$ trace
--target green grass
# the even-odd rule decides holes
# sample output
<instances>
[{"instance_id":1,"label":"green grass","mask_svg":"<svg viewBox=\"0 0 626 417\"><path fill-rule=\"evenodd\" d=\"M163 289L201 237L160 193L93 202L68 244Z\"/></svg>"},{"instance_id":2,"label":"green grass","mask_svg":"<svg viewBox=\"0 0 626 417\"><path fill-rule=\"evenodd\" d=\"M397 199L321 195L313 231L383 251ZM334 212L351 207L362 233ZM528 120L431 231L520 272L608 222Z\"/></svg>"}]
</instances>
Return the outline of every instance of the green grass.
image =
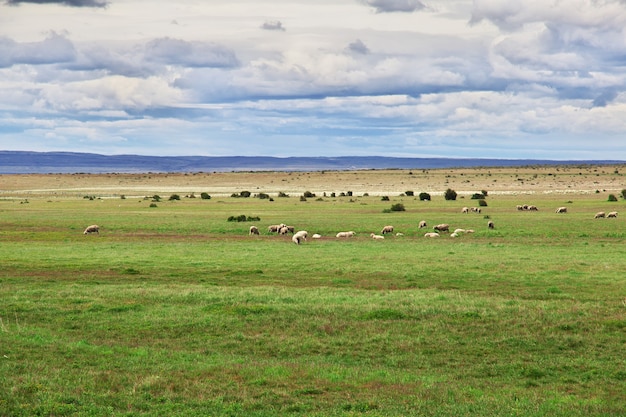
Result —
<instances>
[{"instance_id":1,"label":"green grass","mask_svg":"<svg viewBox=\"0 0 626 417\"><path fill-rule=\"evenodd\" d=\"M482 214L460 214L460 207L476 205L470 200L420 202L416 197L394 197L384 203L379 197L328 198L299 202L297 197L269 200L223 198L163 201L154 209L144 200L35 199L26 204L0 200L0 416L138 416L143 415L280 416L453 416L620 416L626 409L626 274L626 230L622 218L593 220L595 211L620 210L624 203L609 203L592 195L546 196L534 197L490 196ZM443 222L477 231L457 238L426 239L416 225L422 218L432 225ZM325 237L296 246L288 238L267 234L266 225L283 222ZM229 215L260 216L261 236L247 236L248 222L226 222ZM368 237L389 223L405 235L374 242ZM82 229L93 222L102 225L101 235L83 236ZM519 202L539 205L538 213L516 212ZM357 230L356 238L335 240L336 231ZM382 213L393 203L404 203L407 212ZM554 214L554 207L568 205L567 215ZM487 216L496 223L496 230L486 230Z\"/></svg>"}]
</instances>

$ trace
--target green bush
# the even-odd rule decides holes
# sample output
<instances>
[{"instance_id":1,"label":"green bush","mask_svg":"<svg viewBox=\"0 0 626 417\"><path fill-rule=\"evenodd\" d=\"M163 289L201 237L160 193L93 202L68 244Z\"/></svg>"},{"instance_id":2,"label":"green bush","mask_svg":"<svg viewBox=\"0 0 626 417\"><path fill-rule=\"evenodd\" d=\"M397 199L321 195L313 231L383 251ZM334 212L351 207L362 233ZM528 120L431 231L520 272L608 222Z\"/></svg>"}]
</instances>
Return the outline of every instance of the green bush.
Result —
<instances>
[{"instance_id":1,"label":"green bush","mask_svg":"<svg viewBox=\"0 0 626 417\"><path fill-rule=\"evenodd\" d=\"M456 200L457 196L457 193L453 190L449 188L445 191L444 196L445 200L452 200L452 201Z\"/></svg>"},{"instance_id":2,"label":"green bush","mask_svg":"<svg viewBox=\"0 0 626 417\"><path fill-rule=\"evenodd\" d=\"M394 212L405 211L406 211L405 207L402 203L398 203L392 205L390 210Z\"/></svg>"},{"instance_id":3,"label":"green bush","mask_svg":"<svg viewBox=\"0 0 626 417\"><path fill-rule=\"evenodd\" d=\"M180 200L180 196L177 194L172 194L169 198L170 201L179 200Z\"/></svg>"},{"instance_id":4,"label":"green bush","mask_svg":"<svg viewBox=\"0 0 626 417\"><path fill-rule=\"evenodd\" d=\"M309 191L305 191L303 195L303 197L308 198L312 198L316 196L315 194Z\"/></svg>"},{"instance_id":5,"label":"green bush","mask_svg":"<svg viewBox=\"0 0 626 417\"><path fill-rule=\"evenodd\" d=\"M242 215L236 216L230 216L227 220L230 222L237 222L256 221L260 221L260 217L256 216L247 216L243 214Z\"/></svg>"},{"instance_id":6,"label":"green bush","mask_svg":"<svg viewBox=\"0 0 626 417\"><path fill-rule=\"evenodd\" d=\"M479 193L474 193L471 198L472 199L484 200L485 198L485 194Z\"/></svg>"},{"instance_id":7,"label":"green bush","mask_svg":"<svg viewBox=\"0 0 626 417\"><path fill-rule=\"evenodd\" d=\"M256 195L257 198L262 199L270 199L270 196L268 194L264 193L260 193Z\"/></svg>"},{"instance_id":8,"label":"green bush","mask_svg":"<svg viewBox=\"0 0 626 417\"><path fill-rule=\"evenodd\" d=\"M621 194L622 198L626 199L626 189L623 189L621 192Z\"/></svg>"},{"instance_id":9,"label":"green bush","mask_svg":"<svg viewBox=\"0 0 626 417\"><path fill-rule=\"evenodd\" d=\"M414 191L405 191L405 195L408 196L414 196Z\"/></svg>"},{"instance_id":10,"label":"green bush","mask_svg":"<svg viewBox=\"0 0 626 417\"><path fill-rule=\"evenodd\" d=\"M609 200L607 201L614 202L618 201L617 197L613 194L609 194L608 199Z\"/></svg>"},{"instance_id":11,"label":"green bush","mask_svg":"<svg viewBox=\"0 0 626 417\"><path fill-rule=\"evenodd\" d=\"M390 201L389 197L387 196L382 196L381 201Z\"/></svg>"},{"instance_id":12,"label":"green bush","mask_svg":"<svg viewBox=\"0 0 626 417\"><path fill-rule=\"evenodd\" d=\"M421 201L430 201L431 199L431 198L430 194L425 192L421 192L419 195L420 202Z\"/></svg>"},{"instance_id":13,"label":"green bush","mask_svg":"<svg viewBox=\"0 0 626 417\"><path fill-rule=\"evenodd\" d=\"M201 199L207 200L211 199L211 197L208 193L204 192L202 192L201 195Z\"/></svg>"},{"instance_id":14,"label":"green bush","mask_svg":"<svg viewBox=\"0 0 626 417\"><path fill-rule=\"evenodd\" d=\"M479 200L478 204L480 204L478 205L482 207L486 207L488 206L487 202L483 199L482 199L480 200Z\"/></svg>"}]
</instances>

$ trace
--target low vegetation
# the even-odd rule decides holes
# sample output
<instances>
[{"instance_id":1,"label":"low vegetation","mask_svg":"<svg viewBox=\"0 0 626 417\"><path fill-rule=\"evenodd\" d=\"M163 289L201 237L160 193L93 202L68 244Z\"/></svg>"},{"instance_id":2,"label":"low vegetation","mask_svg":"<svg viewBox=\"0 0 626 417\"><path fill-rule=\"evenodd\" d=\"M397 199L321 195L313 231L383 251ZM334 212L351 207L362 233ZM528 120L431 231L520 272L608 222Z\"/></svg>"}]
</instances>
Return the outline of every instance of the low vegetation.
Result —
<instances>
[{"instance_id":1,"label":"low vegetation","mask_svg":"<svg viewBox=\"0 0 626 417\"><path fill-rule=\"evenodd\" d=\"M589 174L594 191L566 187L564 192L504 192L507 180L515 191L520 183L510 175L485 170L406 173L346 173L338 183L312 183L306 174L273 174L263 185L258 173L258 192L275 197L270 181L280 181L276 188L302 198L306 190L323 198L301 202L296 198L245 198L237 189L250 186L216 187L201 181L195 189L210 192L212 198L156 199L154 193L189 195L194 189L164 182L159 190L147 186L141 176L109 179L115 183L139 181L149 199L123 189L126 199L109 198L110 188L85 175L80 193L72 195L24 176L22 187L0 189L0 416L64 415L117 416L163 415L260 416L495 416L619 416L626 407L626 360L623 353L626 340L626 235L622 177L612 169L592 166ZM309 240L294 246L290 237L267 232L267 225L284 223L309 232ZM426 239L416 225L426 219L428 232L440 222L465 230L455 238L444 232L439 239ZM488 204L479 215L461 213L477 189L488 191ZM371 184L387 184L387 175L404 178L398 189L359 189L365 175L372 175ZM438 176L443 180L438 191L406 179L420 175ZM573 181L584 168L550 167L560 178L570 171ZM395 231L380 241L369 237L391 223ZM67 190L78 189L70 176L42 177L50 181L67 181ZM282 180L302 175L303 186L287 188ZM594 219L598 211L620 211L616 218ZM98 223L100 234L83 235L85 226ZM342 230L354 230L356 235L348 239L334 238ZM526 182L534 182L531 170L518 174ZM538 211L518 210L515 205L537 205ZM447 188L456 190L456 201L444 197ZM250 225L259 226L260 235L249 236ZM332 190L358 189L348 197ZM406 210L387 214L390 203ZM56 191L44 195L34 192L48 187ZM424 191L407 196L406 187ZM487 219L495 221L496 229L487 229ZM4 178L3 186L21 178ZM609 203L609 193L622 197ZM567 214L554 213L565 205Z\"/></svg>"}]
</instances>

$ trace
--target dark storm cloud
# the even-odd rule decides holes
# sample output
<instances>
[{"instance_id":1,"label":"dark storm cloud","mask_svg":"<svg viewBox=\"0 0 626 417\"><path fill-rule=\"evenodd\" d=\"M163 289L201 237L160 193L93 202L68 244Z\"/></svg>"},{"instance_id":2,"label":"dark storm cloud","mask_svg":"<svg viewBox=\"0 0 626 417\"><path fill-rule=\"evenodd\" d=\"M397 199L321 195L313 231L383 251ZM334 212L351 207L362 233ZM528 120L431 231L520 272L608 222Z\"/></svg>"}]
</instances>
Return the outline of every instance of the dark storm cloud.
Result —
<instances>
[{"instance_id":1,"label":"dark storm cloud","mask_svg":"<svg viewBox=\"0 0 626 417\"><path fill-rule=\"evenodd\" d=\"M417 0L359 0L359 2L367 5L376 9L376 13L399 12L412 12L421 10L425 8L425 5L421 2Z\"/></svg>"},{"instance_id":2,"label":"dark storm cloud","mask_svg":"<svg viewBox=\"0 0 626 417\"><path fill-rule=\"evenodd\" d=\"M12 5L19 5L23 3L36 4L57 4L65 6L76 7L106 7L109 3L108 1L98 0L7 0L5 4Z\"/></svg>"},{"instance_id":3,"label":"dark storm cloud","mask_svg":"<svg viewBox=\"0 0 626 417\"><path fill-rule=\"evenodd\" d=\"M285 31L285 29L280 21L266 21L261 27L262 29L267 30L281 31Z\"/></svg>"},{"instance_id":4,"label":"dark storm cloud","mask_svg":"<svg viewBox=\"0 0 626 417\"><path fill-rule=\"evenodd\" d=\"M150 41L146 44L145 51L146 58L151 61L172 65L180 65L192 67L207 67L222 68L237 67L239 64L237 57L233 51L215 43L207 42L199 42L168 38L161 38Z\"/></svg>"}]
</instances>

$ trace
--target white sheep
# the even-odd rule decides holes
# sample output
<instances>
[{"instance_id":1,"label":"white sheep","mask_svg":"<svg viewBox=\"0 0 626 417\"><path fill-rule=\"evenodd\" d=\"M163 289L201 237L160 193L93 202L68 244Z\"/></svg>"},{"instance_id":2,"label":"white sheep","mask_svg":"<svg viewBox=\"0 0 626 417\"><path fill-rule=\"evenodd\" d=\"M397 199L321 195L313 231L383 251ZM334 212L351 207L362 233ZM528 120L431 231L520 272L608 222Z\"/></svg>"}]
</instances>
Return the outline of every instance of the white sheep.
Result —
<instances>
[{"instance_id":1,"label":"white sheep","mask_svg":"<svg viewBox=\"0 0 626 417\"><path fill-rule=\"evenodd\" d=\"M567 213L567 208L565 207L560 207L555 210L555 213Z\"/></svg>"},{"instance_id":2,"label":"white sheep","mask_svg":"<svg viewBox=\"0 0 626 417\"><path fill-rule=\"evenodd\" d=\"M388 226L384 226L381 232L382 235L389 233L393 233L394 229L394 227L390 225L386 225Z\"/></svg>"},{"instance_id":3,"label":"white sheep","mask_svg":"<svg viewBox=\"0 0 626 417\"><path fill-rule=\"evenodd\" d=\"M249 231L249 235L260 235L259 230L257 226L250 226Z\"/></svg>"},{"instance_id":4,"label":"white sheep","mask_svg":"<svg viewBox=\"0 0 626 417\"><path fill-rule=\"evenodd\" d=\"M439 233L434 232L424 233L424 237L432 238L436 238L440 237Z\"/></svg>"},{"instance_id":5,"label":"white sheep","mask_svg":"<svg viewBox=\"0 0 626 417\"><path fill-rule=\"evenodd\" d=\"M427 225L426 221L423 220L419 222L418 228L421 229L427 227Z\"/></svg>"},{"instance_id":6,"label":"white sheep","mask_svg":"<svg viewBox=\"0 0 626 417\"><path fill-rule=\"evenodd\" d=\"M458 234L456 235L463 233L467 232L465 231L467 230L460 228L458 228L454 230L453 234Z\"/></svg>"},{"instance_id":7,"label":"white sheep","mask_svg":"<svg viewBox=\"0 0 626 417\"><path fill-rule=\"evenodd\" d=\"M292 240L295 244L299 245L302 241L306 241L307 235L308 237L308 232L306 231L299 231L292 236Z\"/></svg>"},{"instance_id":8,"label":"white sheep","mask_svg":"<svg viewBox=\"0 0 626 417\"><path fill-rule=\"evenodd\" d=\"M312 237L314 239L320 239L322 236L319 234L313 234Z\"/></svg>"},{"instance_id":9,"label":"white sheep","mask_svg":"<svg viewBox=\"0 0 626 417\"><path fill-rule=\"evenodd\" d=\"M604 213L606 212L601 211L599 212L597 212L594 217L596 219L600 218L604 218L606 214Z\"/></svg>"},{"instance_id":10,"label":"white sheep","mask_svg":"<svg viewBox=\"0 0 626 417\"><path fill-rule=\"evenodd\" d=\"M341 232L337 233L336 237L339 238L353 237L356 233L353 231L350 231L346 232Z\"/></svg>"},{"instance_id":11,"label":"white sheep","mask_svg":"<svg viewBox=\"0 0 626 417\"><path fill-rule=\"evenodd\" d=\"M376 240L381 240L385 239L385 237L381 235L377 235L373 233L371 233L370 237Z\"/></svg>"},{"instance_id":12,"label":"white sheep","mask_svg":"<svg viewBox=\"0 0 626 417\"><path fill-rule=\"evenodd\" d=\"M612 211L614 212L610 212L607 214L607 218L616 218L618 216L618 212L616 211Z\"/></svg>"},{"instance_id":13,"label":"white sheep","mask_svg":"<svg viewBox=\"0 0 626 417\"><path fill-rule=\"evenodd\" d=\"M89 234L94 233L99 234L99 226L94 224L89 226L84 230L84 234Z\"/></svg>"}]
</instances>

